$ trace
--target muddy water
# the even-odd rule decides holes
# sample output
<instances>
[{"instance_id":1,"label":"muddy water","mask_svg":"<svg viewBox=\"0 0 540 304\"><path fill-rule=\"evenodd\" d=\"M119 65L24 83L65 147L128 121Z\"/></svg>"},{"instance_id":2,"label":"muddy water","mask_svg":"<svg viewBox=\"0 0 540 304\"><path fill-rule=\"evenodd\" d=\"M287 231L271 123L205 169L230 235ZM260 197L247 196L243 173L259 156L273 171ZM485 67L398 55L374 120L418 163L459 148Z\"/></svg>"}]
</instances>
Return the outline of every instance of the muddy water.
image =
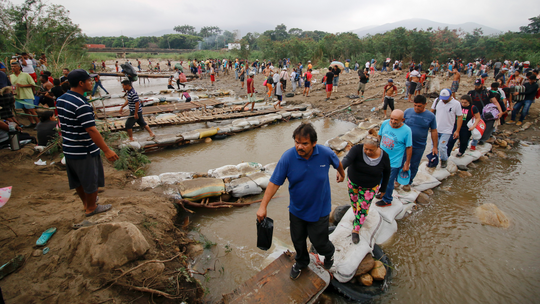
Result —
<instances>
[{"instance_id":1,"label":"muddy water","mask_svg":"<svg viewBox=\"0 0 540 304\"><path fill-rule=\"evenodd\" d=\"M398 233L382 246L394 264L396 271L389 290L375 302L384 303L534 303L540 295L540 245L538 241L540 210L538 200L540 189L537 185L540 177L539 147L523 147L515 152L510 152L508 160L494 159L487 163L479 163L477 168L471 170L472 178L462 179L451 177L443 183L447 191L437 189L431 205L421 208L409 218L400 221ZM206 236L208 248L195 266L201 271L208 266L217 270L199 278L208 291L207 300L215 301L260 271L269 253L256 248L255 214L259 204L243 208L222 210L198 210L193 224L194 228ZM237 164L242 161L256 161L264 164L278 160L283 152L292 146L291 133L300 122L296 121L267 127L239 134L226 140L169 150L149 155L152 161L148 174L155 174L173 171L202 171L229 164ZM275 222L274 237L291 247L288 224L288 191L284 185L270 204L268 214ZM511 228L503 229L480 225L474 214L475 206L488 202L496 204L512 220ZM352 128L352 124L327 120L314 121L321 143ZM332 205L348 204L345 185L334 182L335 171L331 169ZM333 303L348 303L338 296L329 294ZM164 133L174 133L172 128L163 128Z\"/></svg>"}]
</instances>

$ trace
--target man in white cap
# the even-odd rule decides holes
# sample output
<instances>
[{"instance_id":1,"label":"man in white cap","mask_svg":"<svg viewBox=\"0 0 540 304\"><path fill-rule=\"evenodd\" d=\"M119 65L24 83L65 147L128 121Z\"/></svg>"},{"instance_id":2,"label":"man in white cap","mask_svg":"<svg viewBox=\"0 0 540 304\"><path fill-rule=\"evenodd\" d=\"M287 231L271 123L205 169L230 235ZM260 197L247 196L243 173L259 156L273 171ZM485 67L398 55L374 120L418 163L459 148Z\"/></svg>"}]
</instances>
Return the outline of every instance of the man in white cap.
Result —
<instances>
[{"instance_id":1,"label":"man in white cap","mask_svg":"<svg viewBox=\"0 0 540 304\"><path fill-rule=\"evenodd\" d=\"M451 136L456 140L459 136L459 131L464 120L459 117L463 116L461 107L461 103L452 97L452 92L448 89L442 89L438 98L433 103L431 111L436 115L438 138L438 147L441 163L441 168L447 168L447 161L449 156L447 150L447 146ZM456 121L457 117L457 125L455 128Z\"/></svg>"}]
</instances>

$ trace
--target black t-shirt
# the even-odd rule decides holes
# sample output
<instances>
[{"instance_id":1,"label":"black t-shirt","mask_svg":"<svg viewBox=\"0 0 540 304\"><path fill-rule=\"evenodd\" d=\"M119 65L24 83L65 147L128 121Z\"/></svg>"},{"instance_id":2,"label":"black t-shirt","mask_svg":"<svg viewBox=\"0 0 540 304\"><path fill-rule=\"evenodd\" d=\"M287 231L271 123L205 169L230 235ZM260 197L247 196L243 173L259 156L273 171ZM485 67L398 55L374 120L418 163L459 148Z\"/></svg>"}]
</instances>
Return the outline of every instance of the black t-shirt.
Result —
<instances>
[{"instance_id":1,"label":"black t-shirt","mask_svg":"<svg viewBox=\"0 0 540 304\"><path fill-rule=\"evenodd\" d=\"M43 146L47 146L48 141L55 137L54 136L56 132L55 128L57 124L57 122L56 121L52 121L48 120L50 121L42 122L38 123L36 127L37 131L37 133L38 145Z\"/></svg>"},{"instance_id":2,"label":"black t-shirt","mask_svg":"<svg viewBox=\"0 0 540 304\"><path fill-rule=\"evenodd\" d=\"M333 72L329 71L328 73L327 71L326 78L326 84L333 84L334 74Z\"/></svg>"},{"instance_id":3,"label":"black t-shirt","mask_svg":"<svg viewBox=\"0 0 540 304\"><path fill-rule=\"evenodd\" d=\"M462 107L463 118L463 122L462 127L464 127L468 128L467 125L468 122L473 118L475 114L479 113L478 109L477 107L473 105L469 105L469 107Z\"/></svg>"},{"instance_id":4,"label":"black t-shirt","mask_svg":"<svg viewBox=\"0 0 540 304\"><path fill-rule=\"evenodd\" d=\"M480 91L472 90L467 93L473 100L473 105L478 108L478 109L482 114L483 107L489 103L490 103L490 95L488 91L484 89Z\"/></svg>"},{"instance_id":5,"label":"black t-shirt","mask_svg":"<svg viewBox=\"0 0 540 304\"><path fill-rule=\"evenodd\" d=\"M333 72L335 76L335 77L339 77L340 72L341 74L341 69L337 68L335 68L334 67Z\"/></svg>"},{"instance_id":6,"label":"black t-shirt","mask_svg":"<svg viewBox=\"0 0 540 304\"><path fill-rule=\"evenodd\" d=\"M365 84L366 83L367 83L369 79L369 75L367 75L363 72L360 73L359 71L360 81L360 82Z\"/></svg>"},{"instance_id":7,"label":"black t-shirt","mask_svg":"<svg viewBox=\"0 0 540 304\"><path fill-rule=\"evenodd\" d=\"M364 159L363 144L353 146L343 160L343 165L344 169L348 169L348 176L351 181L361 187L366 188L373 188L381 183L380 189L386 189L390 175L391 167L389 156L385 151L381 149L382 158L378 164L374 166L371 166L366 163Z\"/></svg>"},{"instance_id":8,"label":"black t-shirt","mask_svg":"<svg viewBox=\"0 0 540 304\"><path fill-rule=\"evenodd\" d=\"M62 76L60 79L61 84L62 83L68 80L66 76Z\"/></svg>"},{"instance_id":9,"label":"black t-shirt","mask_svg":"<svg viewBox=\"0 0 540 304\"><path fill-rule=\"evenodd\" d=\"M50 90L56 98L58 98L64 94L65 93L62 88L61 86L56 86L52 88L50 89L52 90Z\"/></svg>"}]
</instances>

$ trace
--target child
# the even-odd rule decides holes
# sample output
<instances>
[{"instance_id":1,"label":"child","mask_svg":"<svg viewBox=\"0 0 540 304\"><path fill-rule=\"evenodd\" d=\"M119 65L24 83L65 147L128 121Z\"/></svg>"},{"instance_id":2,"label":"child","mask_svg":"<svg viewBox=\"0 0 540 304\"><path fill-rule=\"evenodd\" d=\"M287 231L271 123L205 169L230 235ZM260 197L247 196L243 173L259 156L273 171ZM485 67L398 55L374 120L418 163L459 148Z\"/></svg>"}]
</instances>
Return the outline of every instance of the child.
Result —
<instances>
[{"instance_id":1,"label":"child","mask_svg":"<svg viewBox=\"0 0 540 304\"><path fill-rule=\"evenodd\" d=\"M275 109L282 108L281 105L283 93L282 88L283 88L284 80L285 79L280 79L280 80L276 85L276 90L275 95L277 96L278 100L274 106Z\"/></svg>"},{"instance_id":2,"label":"child","mask_svg":"<svg viewBox=\"0 0 540 304\"><path fill-rule=\"evenodd\" d=\"M189 94L189 90L186 90L186 92L183 92L181 96L181 99L186 98L186 102L190 102L191 100L191 98Z\"/></svg>"},{"instance_id":3,"label":"child","mask_svg":"<svg viewBox=\"0 0 540 304\"><path fill-rule=\"evenodd\" d=\"M173 82L173 77L175 76L170 76L170 77L168 81L168 89L173 89L174 91Z\"/></svg>"}]
</instances>

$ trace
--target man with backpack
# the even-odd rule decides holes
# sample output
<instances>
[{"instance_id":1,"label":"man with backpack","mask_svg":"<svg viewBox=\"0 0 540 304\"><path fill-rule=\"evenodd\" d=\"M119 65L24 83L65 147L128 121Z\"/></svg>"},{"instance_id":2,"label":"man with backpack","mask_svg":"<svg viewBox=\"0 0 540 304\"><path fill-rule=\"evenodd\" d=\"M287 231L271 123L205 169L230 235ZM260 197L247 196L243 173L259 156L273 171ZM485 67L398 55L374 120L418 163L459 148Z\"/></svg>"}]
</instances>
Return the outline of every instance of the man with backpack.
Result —
<instances>
[{"instance_id":1,"label":"man with backpack","mask_svg":"<svg viewBox=\"0 0 540 304\"><path fill-rule=\"evenodd\" d=\"M438 138L438 147L441 163L441 168L446 168L449 155L447 149L448 144L451 137L455 139L459 138L459 131L463 122L461 118L463 114L460 102L452 97L452 92L448 89L442 89L438 98L433 103L431 111L436 115ZM457 126L456 123L456 117L457 119Z\"/></svg>"},{"instance_id":2,"label":"man with backpack","mask_svg":"<svg viewBox=\"0 0 540 304\"><path fill-rule=\"evenodd\" d=\"M362 93L361 97L363 98L363 93L364 95L366 85L369 80L369 71L367 68L358 71L359 79L359 84L357 93L359 96L361 91Z\"/></svg>"},{"instance_id":3,"label":"man with backpack","mask_svg":"<svg viewBox=\"0 0 540 304\"><path fill-rule=\"evenodd\" d=\"M529 111L530 106L534 101L538 91L539 87L537 80L537 76L533 74L528 76L528 82L524 84L525 88L525 91L520 93L516 92L512 93L516 96L519 95L523 95L525 96L524 100L515 102L514 109L512 112L512 115L510 123L515 121L517 115L523 107L519 121L515 125L520 126L527 115Z\"/></svg>"},{"instance_id":4,"label":"man with backpack","mask_svg":"<svg viewBox=\"0 0 540 304\"><path fill-rule=\"evenodd\" d=\"M487 90L483 87L481 79L476 79L475 84L475 89L468 92L467 95L471 96L473 101L473 105L478 109L482 117L485 122L486 126L484 133L478 144L483 145L491 136L494 126L495 121L502 116L502 110L498 101L495 95ZM497 119L485 119L484 114L484 107L490 104L494 104L499 112Z\"/></svg>"}]
</instances>

